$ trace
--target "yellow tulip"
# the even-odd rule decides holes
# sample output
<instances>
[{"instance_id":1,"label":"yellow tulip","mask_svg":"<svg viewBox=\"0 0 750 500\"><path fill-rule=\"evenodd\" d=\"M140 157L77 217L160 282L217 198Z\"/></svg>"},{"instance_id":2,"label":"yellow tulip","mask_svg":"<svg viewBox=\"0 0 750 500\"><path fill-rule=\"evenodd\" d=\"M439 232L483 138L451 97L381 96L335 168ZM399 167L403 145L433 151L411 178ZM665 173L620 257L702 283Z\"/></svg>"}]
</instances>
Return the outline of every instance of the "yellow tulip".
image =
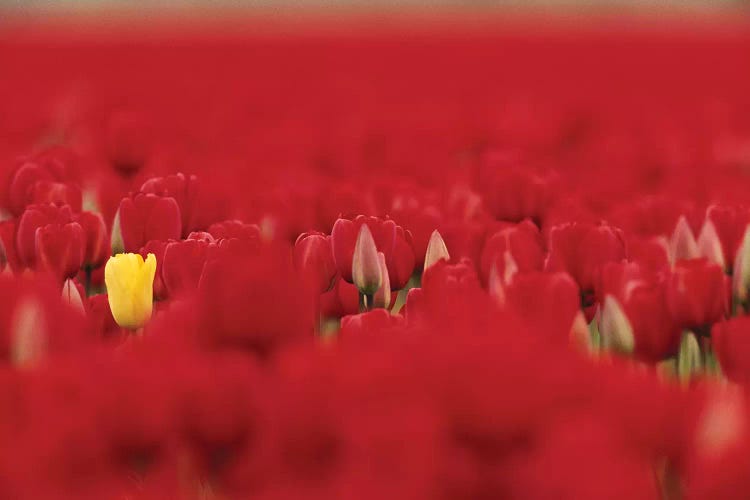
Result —
<instances>
[{"instance_id":1,"label":"yellow tulip","mask_svg":"<svg viewBox=\"0 0 750 500\"><path fill-rule=\"evenodd\" d=\"M144 326L149 320L152 314L153 292L153 284L156 268L156 259L154 254L148 253L145 263L140 254L126 253L110 257L105 266L105 282L108 294L108 300L114 319L121 327L132 330L136 330Z\"/></svg>"}]
</instances>

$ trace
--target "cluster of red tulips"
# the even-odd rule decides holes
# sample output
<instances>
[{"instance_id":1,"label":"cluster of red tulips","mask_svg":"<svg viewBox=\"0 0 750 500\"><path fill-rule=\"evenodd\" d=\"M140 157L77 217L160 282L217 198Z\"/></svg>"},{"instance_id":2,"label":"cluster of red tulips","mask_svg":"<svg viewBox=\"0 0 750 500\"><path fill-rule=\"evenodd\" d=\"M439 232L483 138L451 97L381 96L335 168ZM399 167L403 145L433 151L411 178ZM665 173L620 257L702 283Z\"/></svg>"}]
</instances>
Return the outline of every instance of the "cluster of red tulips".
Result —
<instances>
[{"instance_id":1,"label":"cluster of red tulips","mask_svg":"<svg viewBox=\"0 0 750 500\"><path fill-rule=\"evenodd\" d=\"M628 49L605 37L591 47L572 38L542 46L519 38L408 40L364 38L160 46L47 44L3 41L8 79L0 83L0 207L0 498L66 498L451 499L455 498L686 499L743 498L750 490L750 129L746 72L730 79L750 40L702 43L682 40L667 50L646 36ZM576 75L548 81L563 50L597 61L598 50L621 56L595 67L570 61ZM599 68L623 71L609 88ZM246 54L252 71L235 68ZM524 66L528 57L541 62L538 69ZM485 67L496 56L502 69Z\"/></svg>"}]
</instances>

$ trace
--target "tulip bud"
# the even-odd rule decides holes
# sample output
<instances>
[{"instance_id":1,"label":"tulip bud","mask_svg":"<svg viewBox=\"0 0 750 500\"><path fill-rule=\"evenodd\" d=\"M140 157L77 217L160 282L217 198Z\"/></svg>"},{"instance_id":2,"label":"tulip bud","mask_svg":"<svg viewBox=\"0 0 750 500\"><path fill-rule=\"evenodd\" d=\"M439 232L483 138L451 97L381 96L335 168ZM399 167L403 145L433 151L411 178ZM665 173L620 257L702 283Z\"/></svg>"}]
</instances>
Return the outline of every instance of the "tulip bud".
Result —
<instances>
[{"instance_id":1,"label":"tulip bud","mask_svg":"<svg viewBox=\"0 0 750 500\"><path fill-rule=\"evenodd\" d=\"M698 251L699 255L718 265L726 271L726 263L724 257L724 251L715 226L712 221L706 219L701 229L697 242Z\"/></svg>"},{"instance_id":2,"label":"tulip bud","mask_svg":"<svg viewBox=\"0 0 750 500\"><path fill-rule=\"evenodd\" d=\"M107 248L107 228L103 218L100 214L92 212L82 212L76 216L76 221L80 224L84 231L85 239L84 265L89 269L97 268L103 264L109 256L109 248Z\"/></svg>"},{"instance_id":3,"label":"tulip bud","mask_svg":"<svg viewBox=\"0 0 750 500\"><path fill-rule=\"evenodd\" d=\"M748 289L750 286L750 224L746 228L740 245L737 251L733 267L732 284L732 289L734 298L735 306L744 306L748 298Z\"/></svg>"},{"instance_id":4,"label":"tulip bud","mask_svg":"<svg viewBox=\"0 0 750 500\"><path fill-rule=\"evenodd\" d=\"M490 270L488 280L488 291L491 297L493 297L500 306L504 306L506 301L505 287L504 287L502 278L500 276L496 266L493 264Z\"/></svg>"},{"instance_id":5,"label":"tulip bud","mask_svg":"<svg viewBox=\"0 0 750 500\"><path fill-rule=\"evenodd\" d=\"M81 291L72 279L68 279L64 283L61 296L64 302L70 305L74 309L85 314L85 308L83 302L83 296Z\"/></svg>"},{"instance_id":6,"label":"tulip bud","mask_svg":"<svg viewBox=\"0 0 750 500\"><path fill-rule=\"evenodd\" d=\"M609 350L614 350L623 353L632 353L635 347L635 339L632 327L628 319L618 301L613 297L608 295L605 299L600 322L600 330L602 347Z\"/></svg>"},{"instance_id":7,"label":"tulip bud","mask_svg":"<svg viewBox=\"0 0 750 500\"><path fill-rule=\"evenodd\" d=\"M695 335L692 332L688 331L683 334L678 353L677 366L677 373L681 381L686 382L695 374L701 370L701 351Z\"/></svg>"},{"instance_id":8,"label":"tulip bud","mask_svg":"<svg viewBox=\"0 0 750 500\"><path fill-rule=\"evenodd\" d=\"M47 350L48 339L43 307L36 299L26 298L17 305L11 331L11 360L15 366L31 366L35 364L43 357Z\"/></svg>"},{"instance_id":9,"label":"tulip bud","mask_svg":"<svg viewBox=\"0 0 750 500\"><path fill-rule=\"evenodd\" d=\"M116 213L115 218L113 222L111 236L110 240L111 252L113 254L118 254L124 252L124 246L120 218L120 214L119 209Z\"/></svg>"},{"instance_id":10,"label":"tulip bud","mask_svg":"<svg viewBox=\"0 0 750 500\"><path fill-rule=\"evenodd\" d=\"M698 244L685 216L681 216L676 225L670 241L670 261L673 265L677 260L684 259L692 259L699 256Z\"/></svg>"},{"instance_id":11,"label":"tulip bud","mask_svg":"<svg viewBox=\"0 0 750 500\"><path fill-rule=\"evenodd\" d=\"M136 330L144 326L149 320L152 314L153 290L153 283L156 270L156 257L152 254L148 254L145 262L140 254L127 253L115 255L108 260L105 267L105 280L110 307L115 320L121 327L132 330Z\"/></svg>"},{"instance_id":12,"label":"tulip bud","mask_svg":"<svg viewBox=\"0 0 750 500\"><path fill-rule=\"evenodd\" d=\"M352 263L352 274L353 282L361 293L365 295L373 295L380 287L382 283L382 275L380 265L380 261L374 239L367 225L363 224L360 229L355 245Z\"/></svg>"},{"instance_id":13,"label":"tulip bud","mask_svg":"<svg viewBox=\"0 0 750 500\"><path fill-rule=\"evenodd\" d=\"M450 256L444 241L438 230L434 230L431 235L427 246L426 255L425 253L424 270L425 270L439 261L442 260L450 261Z\"/></svg>"},{"instance_id":14,"label":"tulip bud","mask_svg":"<svg viewBox=\"0 0 750 500\"><path fill-rule=\"evenodd\" d=\"M378 251L378 256L381 272L381 279L382 283L375 294L373 301L373 306L381 308L389 308L391 303L391 293L390 282L385 257L384 253Z\"/></svg>"}]
</instances>

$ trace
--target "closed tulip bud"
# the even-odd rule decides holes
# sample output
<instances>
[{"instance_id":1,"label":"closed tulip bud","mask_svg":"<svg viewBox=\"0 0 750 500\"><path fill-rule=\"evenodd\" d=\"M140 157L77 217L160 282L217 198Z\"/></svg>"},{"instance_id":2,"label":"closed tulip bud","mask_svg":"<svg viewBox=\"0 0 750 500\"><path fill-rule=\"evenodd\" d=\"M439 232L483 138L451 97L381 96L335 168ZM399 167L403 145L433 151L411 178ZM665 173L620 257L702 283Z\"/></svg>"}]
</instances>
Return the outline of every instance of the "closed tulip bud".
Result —
<instances>
[{"instance_id":1,"label":"closed tulip bud","mask_svg":"<svg viewBox=\"0 0 750 500\"><path fill-rule=\"evenodd\" d=\"M602 311L600 328L602 343L604 348L624 353L632 353L636 344L632 327L619 302L613 296L607 296L604 301L604 306Z\"/></svg>"},{"instance_id":2,"label":"closed tulip bud","mask_svg":"<svg viewBox=\"0 0 750 500\"><path fill-rule=\"evenodd\" d=\"M80 286L75 283L72 279L67 279L63 285L62 293L61 295L63 302L67 303L75 310L83 314L86 312L83 300L85 294Z\"/></svg>"},{"instance_id":3,"label":"closed tulip bud","mask_svg":"<svg viewBox=\"0 0 750 500\"><path fill-rule=\"evenodd\" d=\"M127 253L115 255L108 260L105 267L105 280L110 307L115 321L123 328L134 330L141 328L148 322L152 314L153 290L153 283L156 270L156 257L152 254L148 254L145 262L140 254Z\"/></svg>"},{"instance_id":4,"label":"closed tulip bud","mask_svg":"<svg viewBox=\"0 0 750 500\"><path fill-rule=\"evenodd\" d=\"M385 308L389 308L391 303L391 293L390 282L386 263L385 256L382 252L378 252L378 256L381 272L381 285L375 294L373 303L374 307Z\"/></svg>"},{"instance_id":5,"label":"closed tulip bud","mask_svg":"<svg viewBox=\"0 0 750 500\"><path fill-rule=\"evenodd\" d=\"M707 219L701 229L697 243L699 255L718 265L726 271L727 264L724 257L724 253L721 241L719 237L713 222Z\"/></svg>"},{"instance_id":6,"label":"closed tulip bud","mask_svg":"<svg viewBox=\"0 0 750 500\"><path fill-rule=\"evenodd\" d=\"M378 252L371 232L367 225L363 224L360 229L355 245L352 263L352 274L353 282L362 294L367 295L373 295L380 287L382 283L382 276Z\"/></svg>"},{"instance_id":7,"label":"closed tulip bud","mask_svg":"<svg viewBox=\"0 0 750 500\"><path fill-rule=\"evenodd\" d=\"M700 372L702 367L701 356L701 351L696 337L693 333L688 331L683 335L678 352L677 367L677 373L681 381L685 382L689 381L692 376Z\"/></svg>"},{"instance_id":8,"label":"closed tulip bud","mask_svg":"<svg viewBox=\"0 0 750 500\"><path fill-rule=\"evenodd\" d=\"M692 259L699 256L699 249L693 232L686 218L681 216L676 225L670 240L670 260L672 264L681 259Z\"/></svg>"},{"instance_id":9,"label":"closed tulip bud","mask_svg":"<svg viewBox=\"0 0 750 500\"><path fill-rule=\"evenodd\" d=\"M425 270L441 260L450 261L450 256L444 241L438 230L434 230L431 235L427 247L424 263L424 270Z\"/></svg>"}]
</instances>

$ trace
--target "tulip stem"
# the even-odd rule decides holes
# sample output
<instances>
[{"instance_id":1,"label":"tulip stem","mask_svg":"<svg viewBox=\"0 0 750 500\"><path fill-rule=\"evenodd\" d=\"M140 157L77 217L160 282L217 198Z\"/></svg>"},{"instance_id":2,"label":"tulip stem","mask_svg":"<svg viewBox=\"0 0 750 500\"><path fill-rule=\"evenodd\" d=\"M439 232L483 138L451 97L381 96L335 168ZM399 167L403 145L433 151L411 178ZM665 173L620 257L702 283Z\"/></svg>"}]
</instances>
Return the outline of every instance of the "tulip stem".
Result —
<instances>
[{"instance_id":1,"label":"tulip stem","mask_svg":"<svg viewBox=\"0 0 750 500\"><path fill-rule=\"evenodd\" d=\"M90 295L92 276L92 269L88 266L87 265L84 269L85 280L84 281L84 288L86 297L89 297Z\"/></svg>"}]
</instances>

